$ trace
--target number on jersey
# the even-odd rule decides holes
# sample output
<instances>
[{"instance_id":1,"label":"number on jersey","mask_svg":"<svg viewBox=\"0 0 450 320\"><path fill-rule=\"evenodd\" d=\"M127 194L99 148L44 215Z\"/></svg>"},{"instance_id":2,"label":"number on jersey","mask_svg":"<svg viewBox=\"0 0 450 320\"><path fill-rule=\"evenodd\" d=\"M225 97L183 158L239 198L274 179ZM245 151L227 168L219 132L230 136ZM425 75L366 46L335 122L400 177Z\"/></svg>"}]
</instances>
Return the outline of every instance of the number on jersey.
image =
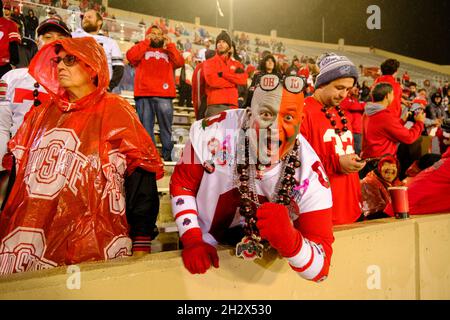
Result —
<instances>
[{"instance_id":1,"label":"number on jersey","mask_svg":"<svg viewBox=\"0 0 450 320\"><path fill-rule=\"evenodd\" d=\"M353 146L353 138L352 134L349 130L345 132L340 136L339 135L335 133L334 129L328 129L325 133L323 137L324 142L330 142L334 141L335 147L335 152L340 156L346 155L347 154L351 154L355 153Z\"/></svg>"}]
</instances>

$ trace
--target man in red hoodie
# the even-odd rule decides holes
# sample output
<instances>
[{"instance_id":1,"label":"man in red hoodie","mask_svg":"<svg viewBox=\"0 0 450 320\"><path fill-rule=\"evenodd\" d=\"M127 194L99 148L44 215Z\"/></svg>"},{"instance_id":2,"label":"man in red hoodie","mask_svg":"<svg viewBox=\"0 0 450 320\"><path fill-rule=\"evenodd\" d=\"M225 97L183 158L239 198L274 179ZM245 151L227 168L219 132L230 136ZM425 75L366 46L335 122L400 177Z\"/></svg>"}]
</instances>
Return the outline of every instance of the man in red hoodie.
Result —
<instances>
[{"instance_id":1,"label":"man in red hoodie","mask_svg":"<svg viewBox=\"0 0 450 320\"><path fill-rule=\"evenodd\" d=\"M173 147L173 143L171 139L172 132L173 112L172 100L176 95L174 74L174 70L184 65L184 60L181 54L177 49L175 44L171 42L170 38L163 34L162 30L156 25L152 25L147 31L145 40L138 43L128 50L126 56L131 65L136 68L134 91L137 112L143 125L152 138L155 143L154 130L155 114L158 120L160 134L160 138L162 145L162 155L165 161L170 161Z\"/></svg>"},{"instance_id":2,"label":"man in red hoodie","mask_svg":"<svg viewBox=\"0 0 450 320\"><path fill-rule=\"evenodd\" d=\"M398 69L400 65L399 61L395 59L388 59L382 63L380 67L382 75L375 80L374 85L378 83L383 82L389 83L392 85L394 92L394 99L388 107L393 115L399 118L401 115L402 107L401 109L402 90L401 86L396 80Z\"/></svg>"},{"instance_id":3,"label":"man in red hoodie","mask_svg":"<svg viewBox=\"0 0 450 320\"><path fill-rule=\"evenodd\" d=\"M397 147L399 142L407 144L411 144L418 139L423 129L425 116L424 112L420 109L414 116L415 122L409 130L404 125L405 121L396 117L389 108L395 95L393 87L388 83L378 83L372 90L371 94L373 102L367 103L363 117L363 134L364 138L363 143L362 158L367 158L380 157L384 154L390 154L395 155L397 152Z\"/></svg>"},{"instance_id":4,"label":"man in red hoodie","mask_svg":"<svg viewBox=\"0 0 450 320\"><path fill-rule=\"evenodd\" d=\"M424 127L425 113L420 108L414 115L414 123L411 128L405 127L406 119L401 119L392 114L393 110L389 108L395 95L393 87L388 83L378 83L372 90L371 94L373 102L368 102L365 107L365 112L363 116L363 141L361 157L364 159L371 158L379 158L386 154L397 155L398 143L410 144L414 143L419 137ZM360 173L360 178L362 178L370 171L376 167L376 162L371 162Z\"/></svg>"},{"instance_id":5,"label":"man in red hoodie","mask_svg":"<svg viewBox=\"0 0 450 320\"><path fill-rule=\"evenodd\" d=\"M208 117L215 115L225 110L238 108L238 92L237 85L247 85L247 76L241 63L233 58L231 53L232 43L231 37L226 31L222 31L216 38L216 55L212 58L204 62L203 70L206 82L207 106L205 116Z\"/></svg>"}]
</instances>

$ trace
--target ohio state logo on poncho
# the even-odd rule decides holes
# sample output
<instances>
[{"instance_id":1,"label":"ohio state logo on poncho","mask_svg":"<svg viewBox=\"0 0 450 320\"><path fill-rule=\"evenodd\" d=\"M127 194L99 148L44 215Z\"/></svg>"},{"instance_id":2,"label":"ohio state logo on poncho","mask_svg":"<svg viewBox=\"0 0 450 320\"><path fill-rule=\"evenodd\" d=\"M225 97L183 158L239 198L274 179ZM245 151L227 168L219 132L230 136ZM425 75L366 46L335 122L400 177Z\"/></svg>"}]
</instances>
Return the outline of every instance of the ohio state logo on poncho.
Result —
<instances>
[{"instance_id":1,"label":"ohio state logo on poncho","mask_svg":"<svg viewBox=\"0 0 450 320\"><path fill-rule=\"evenodd\" d=\"M18 227L2 239L0 246L0 274L10 274L16 272L21 272L39 270L52 268L58 266L55 262L45 259L44 256L46 249L46 244L44 232L42 229L23 227Z\"/></svg>"},{"instance_id":2,"label":"ohio state logo on poncho","mask_svg":"<svg viewBox=\"0 0 450 320\"><path fill-rule=\"evenodd\" d=\"M55 198L66 185L76 195L78 191L76 184L82 177L82 170L88 159L81 153L78 150L81 143L74 131L66 128L54 128L44 134L38 145L32 148L30 152L24 178L28 193L30 197L50 200Z\"/></svg>"}]
</instances>

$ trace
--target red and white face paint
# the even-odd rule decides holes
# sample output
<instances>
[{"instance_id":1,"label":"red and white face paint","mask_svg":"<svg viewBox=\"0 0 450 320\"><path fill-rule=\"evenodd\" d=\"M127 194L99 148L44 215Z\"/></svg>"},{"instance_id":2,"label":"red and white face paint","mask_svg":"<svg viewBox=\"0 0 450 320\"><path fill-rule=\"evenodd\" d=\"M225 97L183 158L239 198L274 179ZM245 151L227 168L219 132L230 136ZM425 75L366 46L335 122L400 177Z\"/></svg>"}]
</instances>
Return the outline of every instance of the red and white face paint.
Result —
<instances>
[{"instance_id":1,"label":"red and white face paint","mask_svg":"<svg viewBox=\"0 0 450 320\"><path fill-rule=\"evenodd\" d=\"M255 89L251 104L250 131L250 144L260 163L265 164L275 163L286 155L291 149L299 132L303 115L304 99L303 93L292 93L288 91L280 85L275 89L271 91L265 91L259 87Z\"/></svg>"}]
</instances>

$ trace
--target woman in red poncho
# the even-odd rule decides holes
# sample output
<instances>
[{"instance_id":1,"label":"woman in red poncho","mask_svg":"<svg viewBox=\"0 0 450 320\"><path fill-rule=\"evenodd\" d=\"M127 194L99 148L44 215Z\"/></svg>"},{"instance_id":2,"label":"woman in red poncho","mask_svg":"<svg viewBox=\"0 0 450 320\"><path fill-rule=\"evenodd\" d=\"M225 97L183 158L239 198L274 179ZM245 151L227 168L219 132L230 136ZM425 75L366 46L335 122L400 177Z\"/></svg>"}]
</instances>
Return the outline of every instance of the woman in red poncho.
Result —
<instances>
[{"instance_id":1,"label":"woman in red poncho","mask_svg":"<svg viewBox=\"0 0 450 320\"><path fill-rule=\"evenodd\" d=\"M388 204L392 202L389 193L388 188L394 186L400 186L404 184L398 179L399 164L395 157L391 155L387 155L380 159L376 169L369 172L361 182L361 187L363 203L363 214L360 220L370 220L380 218L390 217L383 212Z\"/></svg>"},{"instance_id":2,"label":"woman in red poncho","mask_svg":"<svg viewBox=\"0 0 450 320\"><path fill-rule=\"evenodd\" d=\"M109 78L106 57L102 48L93 38L69 39L54 42L42 48L32 61L28 72L52 95L50 101L32 109L25 117L24 123L9 143L9 147L16 160L16 179L0 217L0 274L37 270L86 261L105 260L131 255L132 251L144 250L149 251L151 239L156 236L155 223L159 207L156 180L163 176L163 164L150 137L142 126L135 112L125 100L116 95L107 92Z\"/></svg>"}]
</instances>

